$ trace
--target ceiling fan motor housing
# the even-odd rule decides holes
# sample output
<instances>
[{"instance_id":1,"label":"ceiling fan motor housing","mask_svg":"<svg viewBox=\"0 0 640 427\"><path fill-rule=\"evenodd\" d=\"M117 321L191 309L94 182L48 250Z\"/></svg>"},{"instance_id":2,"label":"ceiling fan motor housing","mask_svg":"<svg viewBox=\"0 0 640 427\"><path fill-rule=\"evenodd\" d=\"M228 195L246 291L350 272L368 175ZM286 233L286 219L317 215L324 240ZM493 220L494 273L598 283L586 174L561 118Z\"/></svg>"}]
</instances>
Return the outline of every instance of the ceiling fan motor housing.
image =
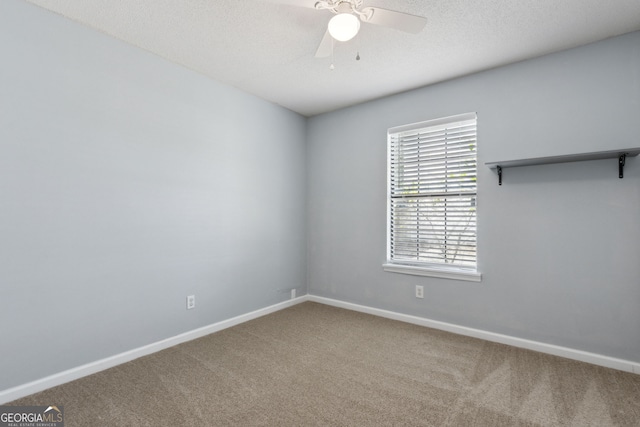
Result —
<instances>
[{"instance_id":1,"label":"ceiling fan motor housing","mask_svg":"<svg viewBox=\"0 0 640 427\"><path fill-rule=\"evenodd\" d=\"M334 13L359 13L358 9L362 6L362 0L322 0L315 3L315 9L325 9L330 10Z\"/></svg>"}]
</instances>

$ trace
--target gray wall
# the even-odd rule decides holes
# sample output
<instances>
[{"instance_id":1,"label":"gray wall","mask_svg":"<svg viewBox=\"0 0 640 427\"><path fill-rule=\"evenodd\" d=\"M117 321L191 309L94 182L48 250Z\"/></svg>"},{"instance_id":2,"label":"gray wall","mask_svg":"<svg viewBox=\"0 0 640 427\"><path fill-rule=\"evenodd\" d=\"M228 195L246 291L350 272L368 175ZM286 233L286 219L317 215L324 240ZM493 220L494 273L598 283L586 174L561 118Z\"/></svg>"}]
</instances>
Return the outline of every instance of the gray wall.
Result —
<instances>
[{"instance_id":1,"label":"gray wall","mask_svg":"<svg viewBox=\"0 0 640 427\"><path fill-rule=\"evenodd\" d=\"M289 299L291 287L306 294L305 259L305 118L221 84L20 0L0 1L0 355L0 391L27 382ZM197 309L186 311L186 295L196 294Z\"/></svg>"},{"instance_id":2,"label":"gray wall","mask_svg":"<svg viewBox=\"0 0 640 427\"><path fill-rule=\"evenodd\" d=\"M511 65L312 118L308 124L308 286L312 294L620 358L640 363L640 159L628 158L623 181L618 179L617 159L509 169L504 172L504 185L498 187L496 175L483 162L640 146L640 33L634 33L599 43ZM386 243L386 130L390 127L466 112L478 113L479 198L478 205L479 270L484 274L480 284L383 272ZM425 285L425 300L414 298L414 286Z\"/></svg>"}]
</instances>

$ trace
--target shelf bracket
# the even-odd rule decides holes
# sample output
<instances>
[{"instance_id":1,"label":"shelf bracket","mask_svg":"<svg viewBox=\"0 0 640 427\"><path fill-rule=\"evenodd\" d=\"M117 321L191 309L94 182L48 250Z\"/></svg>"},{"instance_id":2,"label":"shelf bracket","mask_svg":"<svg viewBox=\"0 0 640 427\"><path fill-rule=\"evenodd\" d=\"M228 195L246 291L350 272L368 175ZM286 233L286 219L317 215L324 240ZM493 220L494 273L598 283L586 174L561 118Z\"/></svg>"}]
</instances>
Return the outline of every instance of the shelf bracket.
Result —
<instances>
[{"instance_id":1,"label":"shelf bracket","mask_svg":"<svg viewBox=\"0 0 640 427\"><path fill-rule=\"evenodd\" d=\"M621 154L619 157L619 178L622 179L624 175L623 174L625 164L626 160L626 155L628 154L624 153L626 154Z\"/></svg>"},{"instance_id":2,"label":"shelf bracket","mask_svg":"<svg viewBox=\"0 0 640 427\"><path fill-rule=\"evenodd\" d=\"M498 177L498 181L499 185L502 185L502 167L498 165L496 169L497 169Z\"/></svg>"}]
</instances>

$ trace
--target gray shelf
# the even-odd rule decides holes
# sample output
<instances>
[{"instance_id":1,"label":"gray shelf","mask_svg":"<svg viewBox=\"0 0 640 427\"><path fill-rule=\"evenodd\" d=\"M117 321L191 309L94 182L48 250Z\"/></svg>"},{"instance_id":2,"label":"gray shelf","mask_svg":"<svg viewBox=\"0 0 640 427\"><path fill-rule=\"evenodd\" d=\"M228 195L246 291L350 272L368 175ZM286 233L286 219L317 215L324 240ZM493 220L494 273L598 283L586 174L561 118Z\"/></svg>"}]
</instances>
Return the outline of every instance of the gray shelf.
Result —
<instances>
[{"instance_id":1,"label":"gray shelf","mask_svg":"<svg viewBox=\"0 0 640 427\"><path fill-rule=\"evenodd\" d=\"M575 154L534 158L520 159L506 161L486 162L485 165L492 169L497 170L499 177L499 185L502 185L502 169L506 168L515 167L561 163L617 158L619 169L619 178L623 178L623 168L625 163L626 157L634 157L640 155L640 147L635 148L621 149L615 150Z\"/></svg>"}]
</instances>

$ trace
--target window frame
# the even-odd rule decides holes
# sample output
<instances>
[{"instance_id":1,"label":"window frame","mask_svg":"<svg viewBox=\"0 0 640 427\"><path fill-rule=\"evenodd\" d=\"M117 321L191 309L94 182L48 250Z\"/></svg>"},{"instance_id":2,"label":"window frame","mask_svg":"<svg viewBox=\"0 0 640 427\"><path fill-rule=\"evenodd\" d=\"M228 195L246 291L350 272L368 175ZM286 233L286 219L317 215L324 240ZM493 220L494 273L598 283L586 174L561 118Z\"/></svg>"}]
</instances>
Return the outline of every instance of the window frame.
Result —
<instances>
[{"instance_id":1,"label":"window frame","mask_svg":"<svg viewBox=\"0 0 640 427\"><path fill-rule=\"evenodd\" d=\"M390 128L387 133L387 208L386 261L383 265L383 269L389 272L433 277L477 282L481 282L482 276L478 269L477 232L475 238L475 265L463 265L418 261L403 261L392 258L392 205L393 201L392 194L392 145L391 141L392 137L402 133L472 120L476 121L475 146L477 150L477 114L474 112L446 117ZM474 195L477 209L477 196L478 191L477 182L477 152L476 150L476 178L475 193L468 193ZM424 195L415 199L429 199ZM477 228L477 210L476 211L476 230Z\"/></svg>"}]
</instances>

